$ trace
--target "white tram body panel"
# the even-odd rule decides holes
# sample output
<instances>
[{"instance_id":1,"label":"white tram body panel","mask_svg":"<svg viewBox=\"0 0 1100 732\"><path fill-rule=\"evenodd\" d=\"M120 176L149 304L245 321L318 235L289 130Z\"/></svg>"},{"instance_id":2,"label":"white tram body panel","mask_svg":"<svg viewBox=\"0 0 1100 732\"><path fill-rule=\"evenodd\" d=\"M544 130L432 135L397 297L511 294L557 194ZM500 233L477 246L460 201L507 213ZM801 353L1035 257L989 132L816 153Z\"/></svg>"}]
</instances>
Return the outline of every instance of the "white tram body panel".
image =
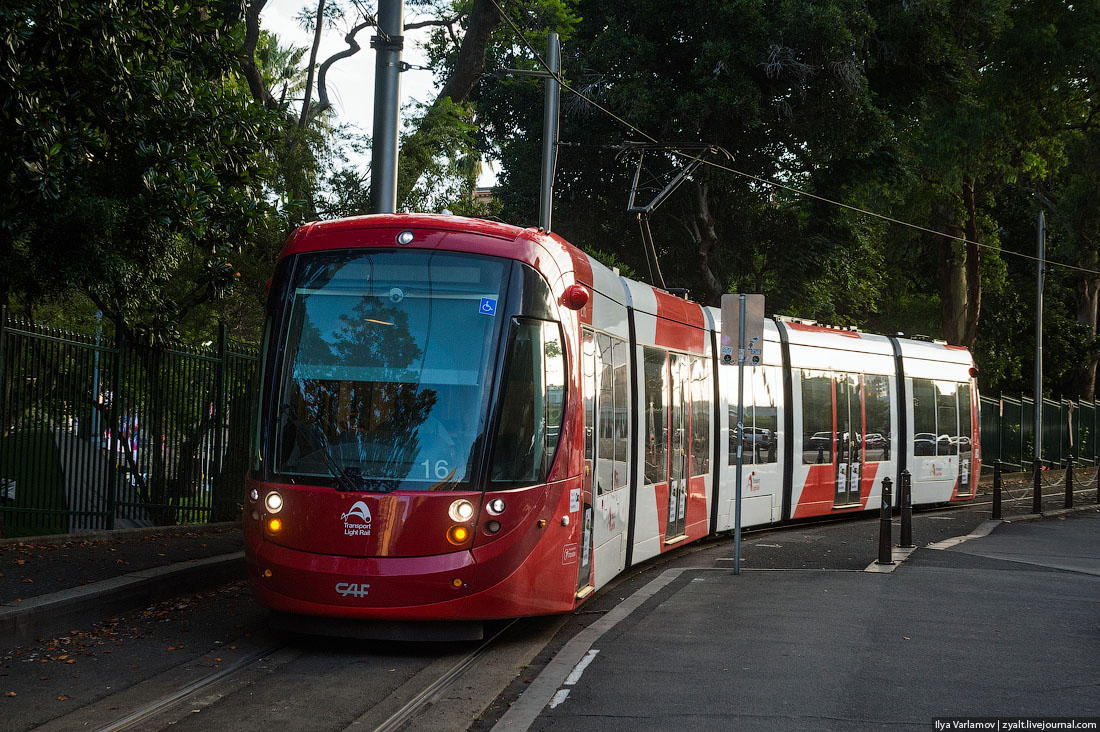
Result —
<instances>
[{"instance_id":1,"label":"white tram body panel","mask_svg":"<svg viewBox=\"0 0 1100 732\"><path fill-rule=\"evenodd\" d=\"M745 439L742 450L742 527L778 522L782 519L783 497L783 477L787 459L784 446L787 435L785 424L787 406L784 393L782 345L777 325L770 318L764 322L764 341L760 366L745 366L743 390ZM737 366L719 366L719 393L718 418L721 432L718 440L719 482L716 531L732 530L735 526L737 424L738 404L737 399L739 375ZM709 308L717 329L721 332L721 310Z\"/></svg>"},{"instance_id":2,"label":"white tram body panel","mask_svg":"<svg viewBox=\"0 0 1100 732\"><path fill-rule=\"evenodd\" d=\"M899 340L904 363L904 380L909 440L906 447L908 468L912 476L914 503L939 503L973 495L976 478L975 466L980 464L980 446L976 438L978 431L976 413L978 398L971 354L965 349L940 343L908 340Z\"/></svg>"}]
</instances>

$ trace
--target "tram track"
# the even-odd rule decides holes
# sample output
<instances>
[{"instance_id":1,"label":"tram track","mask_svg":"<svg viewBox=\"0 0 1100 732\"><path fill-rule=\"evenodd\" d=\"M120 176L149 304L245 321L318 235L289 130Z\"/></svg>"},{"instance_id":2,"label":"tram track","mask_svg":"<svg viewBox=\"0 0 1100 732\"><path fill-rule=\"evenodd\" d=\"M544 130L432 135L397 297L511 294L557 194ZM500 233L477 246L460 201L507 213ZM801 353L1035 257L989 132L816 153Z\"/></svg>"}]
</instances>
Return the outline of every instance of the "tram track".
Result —
<instances>
[{"instance_id":1,"label":"tram track","mask_svg":"<svg viewBox=\"0 0 1100 732\"><path fill-rule=\"evenodd\" d=\"M297 640L267 644L212 672L196 677L190 676L188 669L194 669L195 660L180 665L111 696L94 702L36 728L44 732L72 729L76 726L102 732L132 732L173 727L202 712L214 728L221 728L218 705L254 704L253 693L260 680L282 671L286 677L298 676L317 666L324 666L331 651L325 647L303 647ZM489 656L506 639L528 619L515 619L500 624L488 638L455 660L447 653L427 663L404 684L395 689L380 692L377 701L352 721L323 727L334 732L392 732L405 727ZM373 663L368 652L352 662L365 677L382 675L392 663L392 658ZM545 636L542 641L531 644L527 654L533 656L562 624L552 622L548 636L547 626L530 628L532 636ZM104 722L104 708L130 709L124 717ZM255 729L269 729L270 722L257 713ZM499 688L485 698L485 704L492 700ZM478 711L474 711L466 719L467 724ZM425 723L424 729L440 729Z\"/></svg>"}]
</instances>

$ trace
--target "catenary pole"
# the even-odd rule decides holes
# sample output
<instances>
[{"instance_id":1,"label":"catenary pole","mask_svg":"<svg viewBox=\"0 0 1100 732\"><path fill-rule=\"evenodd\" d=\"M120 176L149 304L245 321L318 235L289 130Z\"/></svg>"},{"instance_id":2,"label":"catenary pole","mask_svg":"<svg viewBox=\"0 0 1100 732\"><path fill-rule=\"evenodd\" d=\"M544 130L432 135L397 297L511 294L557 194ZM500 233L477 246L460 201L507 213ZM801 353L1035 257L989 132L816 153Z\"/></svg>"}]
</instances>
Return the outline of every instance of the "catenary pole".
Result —
<instances>
[{"instance_id":1,"label":"catenary pole","mask_svg":"<svg viewBox=\"0 0 1100 732\"><path fill-rule=\"evenodd\" d=\"M737 437L735 483L735 534L734 575L740 574L742 495L744 428L744 375L746 356L745 334L746 330L746 298L745 294L739 294L738 360L737 423Z\"/></svg>"},{"instance_id":2,"label":"catenary pole","mask_svg":"<svg viewBox=\"0 0 1100 732\"><path fill-rule=\"evenodd\" d=\"M376 50L376 67L374 110L372 138L371 187L371 207L374 213L392 213L396 211L399 93L399 76L401 68L401 53L403 45L403 0L380 0L378 16L378 34L372 38L371 44Z\"/></svg>"},{"instance_id":3,"label":"catenary pole","mask_svg":"<svg viewBox=\"0 0 1100 732\"><path fill-rule=\"evenodd\" d=\"M1034 441L1033 512L1037 513L1041 512L1041 490L1040 485L1041 475L1042 423L1042 385L1043 367L1042 363L1043 325L1043 296L1045 269L1045 213L1040 209L1038 216L1038 252L1037 275L1036 320L1035 374L1034 395L1035 406L1034 417Z\"/></svg>"},{"instance_id":4,"label":"catenary pole","mask_svg":"<svg viewBox=\"0 0 1100 732\"><path fill-rule=\"evenodd\" d=\"M551 72L545 80L544 111L544 130L542 150L539 227L549 232L551 228L554 175L555 177L560 101L560 85L558 79L561 70L559 37L557 33L550 32L547 41L547 64Z\"/></svg>"}]
</instances>

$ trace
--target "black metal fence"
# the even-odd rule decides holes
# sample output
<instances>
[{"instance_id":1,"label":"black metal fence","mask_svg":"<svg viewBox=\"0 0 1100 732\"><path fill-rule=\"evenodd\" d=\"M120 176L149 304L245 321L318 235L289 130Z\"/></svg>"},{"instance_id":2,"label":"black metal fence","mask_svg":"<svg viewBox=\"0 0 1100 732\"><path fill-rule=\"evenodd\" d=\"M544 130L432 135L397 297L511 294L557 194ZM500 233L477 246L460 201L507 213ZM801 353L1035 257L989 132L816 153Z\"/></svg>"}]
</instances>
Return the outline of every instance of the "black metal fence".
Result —
<instances>
[{"instance_id":1,"label":"black metal fence","mask_svg":"<svg viewBox=\"0 0 1100 732\"><path fill-rule=\"evenodd\" d=\"M127 342L109 322L94 335L75 333L27 322L0 309L0 536L22 536L141 526L186 524L239 518L256 396L251 384L259 362L256 348L229 342L224 325L208 343L197 347L167 347Z\"/></svg>"},{"instance_id":2,"label":"black metal fence","mask_svg":"<svg viewBox=\"0 0 1100 732\"><path fill-rule=\"evenodd\" d=\"M997 398L981 396L981 431L983 467L992 470L993 461L1000 458L1004 471L1032 470L1034 456L1035 399L1022 396L1016 398L1003 395ZM1079 464L1098 465L1097 431L1100 414L1096 402L1055 401L1043 399L1041 457L1049 465L1062 466L1070 456Z\"/></svg>"}]
</instances>

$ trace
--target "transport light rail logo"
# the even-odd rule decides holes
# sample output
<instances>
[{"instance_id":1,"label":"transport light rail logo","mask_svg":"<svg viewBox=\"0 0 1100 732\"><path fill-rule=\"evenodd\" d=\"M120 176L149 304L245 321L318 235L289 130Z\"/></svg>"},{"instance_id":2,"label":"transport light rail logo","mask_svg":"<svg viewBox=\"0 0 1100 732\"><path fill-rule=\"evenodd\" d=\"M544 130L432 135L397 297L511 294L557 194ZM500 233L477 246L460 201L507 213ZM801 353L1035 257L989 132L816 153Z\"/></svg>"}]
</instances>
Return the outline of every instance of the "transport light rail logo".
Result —
<instances>
[{"instance_id":1,"label":"transport light rail logo","mask_svg":"<svg viewBox=\"0 0 1100 732\"><path fill-rule=\"evenodd\" d=\"M348 512L341 515L341 520L344 525L344 531L345 535L350 537L359 536L371 536L371 523L372 517L368 506L362 501L358 501L352 505ZM358 520L353 522L353 518Z\"/></svg>"}]
</instances>

